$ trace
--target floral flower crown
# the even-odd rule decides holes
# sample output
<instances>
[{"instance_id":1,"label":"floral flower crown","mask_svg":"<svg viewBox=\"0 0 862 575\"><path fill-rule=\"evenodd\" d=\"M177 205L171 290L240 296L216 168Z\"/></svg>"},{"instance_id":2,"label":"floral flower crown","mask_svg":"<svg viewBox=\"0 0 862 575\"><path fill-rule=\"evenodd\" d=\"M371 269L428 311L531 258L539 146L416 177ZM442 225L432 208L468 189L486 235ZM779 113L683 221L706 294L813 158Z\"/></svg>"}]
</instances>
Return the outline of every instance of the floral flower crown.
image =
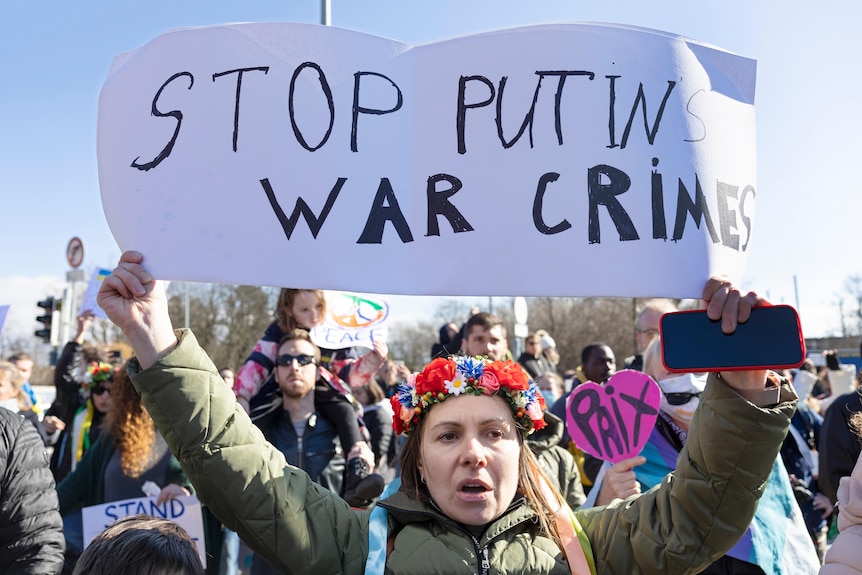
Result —
<instances>
[{"instance_id":1,"label":"floral flower crown","mask_svg":"<svg viewBox=\"0 0 862 575\"><path fill-rule=\"evenodd\" d=\"M88 365L86 372L83 377L82 386L84 389L88 390L94 387L98 384L107 381L112 380L116 369L113 365L105 362L93 362Z\"/></svg>"},{"instance_id":2,"label":"floral flower crown","mask_svg":"<svg viewBox=\"0 0 862 575\"><path fill-rule=\"evenodd\" d=\"M455 356L450 358L438 358L426 365L422 372L411 374L405 382L399 383L396 394L389 399L394 412L393 427L396 434L411 433L415 426L432 405L444 401L447 397L464 393L475 395L497 395L507 401L524 436L546 426L544 415L545 402L536 385L519 365L512 361L493 361L480 357Z\"/></svg>"}]
</instances>

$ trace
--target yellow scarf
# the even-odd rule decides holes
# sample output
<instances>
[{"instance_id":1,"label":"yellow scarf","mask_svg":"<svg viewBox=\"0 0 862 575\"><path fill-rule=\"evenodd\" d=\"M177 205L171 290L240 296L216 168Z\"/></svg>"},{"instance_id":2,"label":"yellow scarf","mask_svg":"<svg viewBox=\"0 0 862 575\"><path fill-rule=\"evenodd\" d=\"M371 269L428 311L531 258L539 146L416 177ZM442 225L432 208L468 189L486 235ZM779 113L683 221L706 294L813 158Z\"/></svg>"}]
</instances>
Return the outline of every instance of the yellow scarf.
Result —
<instances>
[{"instance_id":1,"label":"yellow scarf","mask_svg":"<svg viewBox=\"0 0 862 575\"><path fill-rule=\"evenodd\" d=\"M76 463L80 461L84 453L90 446L90 439L89 435L93 420L94 414L94 406L92 401L90 398L80 411L86 409L86 413L82 422L77 441L75 456L75 461Z\"/></svg>"}]
</instances>

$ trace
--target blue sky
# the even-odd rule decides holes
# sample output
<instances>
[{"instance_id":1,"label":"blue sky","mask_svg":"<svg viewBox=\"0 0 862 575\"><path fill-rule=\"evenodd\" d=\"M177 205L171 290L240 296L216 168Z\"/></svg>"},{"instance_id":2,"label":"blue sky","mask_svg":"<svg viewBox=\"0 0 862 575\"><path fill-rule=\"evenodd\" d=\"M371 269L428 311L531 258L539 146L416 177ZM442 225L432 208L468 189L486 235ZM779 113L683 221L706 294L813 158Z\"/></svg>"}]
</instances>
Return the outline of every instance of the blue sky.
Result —
<instances>
[{"instance_id":1,"label":"blue sky","mask_svg":"<svg viewBox=\"0 0 862 575\"><path fill-rule=\"evenodd\" d=\"M756 108L758 129L758 196L756 234L744 286L768 294L773 301L795 304L797 290L805 335L818 336L839 331L837 299L846 277L861 272L849 236L862 209L853 167L858 163L860 117L855 104L862 100L858 75L858 26L862 5L856 2L742 1L709 2L681 1L477 1L332 0L332 25L418 44L503 27L562 21L596 21L637 25L687 36L758 60ZM7 330L35 330L36 299L60 289L66 271L65 246L72 236L82 237L85 248L84 270L112 266L120 254L103 217L98 187L95 132L98 94L114 56L135 48L170 28L242 21L320 22L320 0L260 1L151 1L143 5L93 0L86 2L7 0L0 11L6 24L1 40L3 130L0 140L0 194L5 208L0 233L0 304L12 304ZM421 315L433 310L433 304L416 297L393 301L393 314Z\"/></svg>"}]
</instances>

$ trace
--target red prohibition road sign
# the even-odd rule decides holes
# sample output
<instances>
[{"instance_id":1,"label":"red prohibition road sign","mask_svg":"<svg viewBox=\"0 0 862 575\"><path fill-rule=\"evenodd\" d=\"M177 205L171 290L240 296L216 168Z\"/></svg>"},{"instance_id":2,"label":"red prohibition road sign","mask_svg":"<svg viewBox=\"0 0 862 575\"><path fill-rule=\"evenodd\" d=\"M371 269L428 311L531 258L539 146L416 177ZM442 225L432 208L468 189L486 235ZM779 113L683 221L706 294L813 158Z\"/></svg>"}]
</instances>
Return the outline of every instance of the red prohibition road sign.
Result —
<instances>
[{"instance_id":1,"label":"red prohibition road sign","mask_svg":"<svg viewBox=\"0 0 862 575\"><path fill-rule=\"evenodd\" d=\"M74 236L69 242L66 249L66 255L68 263L73 269L77 269L82 263L84 255L84 251L83 244L80 238Z\"/></svg>"}]
</instances>

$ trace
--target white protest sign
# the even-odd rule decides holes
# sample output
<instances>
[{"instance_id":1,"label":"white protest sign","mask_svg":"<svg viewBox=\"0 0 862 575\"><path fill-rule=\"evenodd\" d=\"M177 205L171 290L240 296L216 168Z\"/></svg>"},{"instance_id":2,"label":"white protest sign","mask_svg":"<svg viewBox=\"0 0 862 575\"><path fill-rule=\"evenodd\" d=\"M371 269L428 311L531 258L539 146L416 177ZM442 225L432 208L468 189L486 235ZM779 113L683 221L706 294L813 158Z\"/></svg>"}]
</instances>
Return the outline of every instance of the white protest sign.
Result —
<instances>
[{"instance_id":1,"label":"white protest sign","mask_svg":"<svg viewBox=\"0 0 862 575\"><path fill-rule=\"evenodd\" d=\"M112 270L106 269L96 269L93 274L89 283L87 289L82 298L81 304L77 315L80 315L86 311L92 311L97 318L107 319L107 315L99 306L97 302L97 297L99 289L103 280L111 274Z\"/></svg>"},{"instance_id":2,"label":"white protest sign","mask_svg":"<svg viewBox=\"0 0 862 575\"><path fill-rule=\"evenodd\" d=\"M122 517L130 515L143 514L158 518L168 519L180 525L195 542L203 564L206 568L206 556L201 507L199 500L194 496L181 496L159 505L156 504L156 499L147 497L137 498L118 501L82 508L82 515L84 547L88 546L93 539L106 528Z\"/></svg>"},{"instance_id":3,"label":"white protest sign","mask_svg":"<svg viewBox=\"0 0 862 575\"><path fill-rule=\"evenodd\" d=\"M756 62L688 39L656 31L614 25L552 24L497 31L417 46L337 28L304 24L236 24L169 31L136 50L116 58L100 95L98 137L100 187L106 217L120 248L141 250L151 272L159 278L384 293L443 295L576 295L700 297L705 278L720 271L739 281L751 244L756 193L754 95ZM534 270L560 270L556 281L537 281Z\"/></svg>"},{"instance_id":4,"label":"white protest sign","mask_svg":"<svg viewBox=\"0 0 862 575\"><path fill-rule=\"evenodd\" d=\"M322 348L331 349L348 348L356 346L372 348L374 340L386 342L388 331L389 305L386 301L378 296L339 292L326 292L326 314L322 324L311 330L311 337L315 344Z\"/></svg>"}]
</instances>

